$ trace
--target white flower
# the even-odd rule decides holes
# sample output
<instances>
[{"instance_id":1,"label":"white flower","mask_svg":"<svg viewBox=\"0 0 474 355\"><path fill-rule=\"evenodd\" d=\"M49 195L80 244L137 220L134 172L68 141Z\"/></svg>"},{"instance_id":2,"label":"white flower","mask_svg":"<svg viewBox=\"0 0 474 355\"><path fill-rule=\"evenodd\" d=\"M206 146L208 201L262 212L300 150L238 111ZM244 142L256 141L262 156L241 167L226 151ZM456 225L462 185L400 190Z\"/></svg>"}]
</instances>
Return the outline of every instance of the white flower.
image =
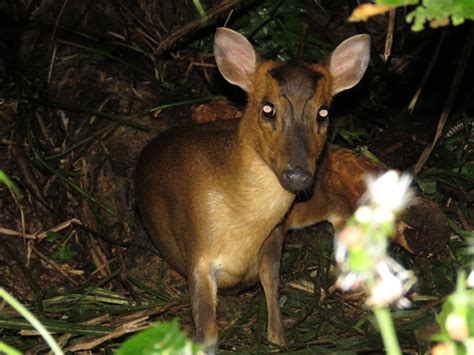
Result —
<instances>
[{"instance_id":1,"label":"white flower","mask_svg":"<svg viewBox=\"0 0 474 355\"><path fill-rule=\"evenodd\" d=\"M356 211L354 215L357 221L361 223L368 223L372 221L372 217L373 217L372 213L372 209L369 207L364 205L364 206L359 207Z\"/></svg>"},{"instance_id":2,"label":"white flower","mask_svg":"<svg viewBox=\"0 0 474 355\"><path fill-rule=\"evenodd\" d=\"M370 306L385 307L391 304L395 303L401 308L409 307L410 303L404 296L410 289L414 285L415 279L411 273L405 269L398 263L390 257L386 257L377 262L376 267L376 274L375 283L370 290L370 295L366 302Z\"/></svg>"},{"instance_id":3,"label":"white flower","mask_svg":"<svg viewBox=\"0 0 474 355\"><path fill-rule=\"evenodd\" d=\"M386 208L380 207L376 207L373 212L373 221L378 224L380 224L389 222L393 222L395 218L393 211Z\"/></svg>"},{"instance_id":4,"label":"white flower","mask_svg":"<svg viewBox=\"0 0 474 355\"><path fill-rule=\"evenodd\" d=\"M350 273L344 273L339 276L336 282L337 286L344 291L349 291L349 290L353 291L357 290L363 286L364 286L367 279L367 275L353 272L348 272Z\"/></svg>"},{"instance_id":5,"label":"white flower","mask_svg":"<svg viewBox=\"0 0 474 355\"><path fill-rule=\"evenodd\" d=\"M474 288L474 270L471 270L471 271L467 279L467 287L470 288Z\"/></svg>"},{"instance_id":6,"label":"white flower","mask_svg":"<svg viewBox=\"0 0 474 355\"><path fill-rule=\"evenodd\" d=\"M368 190L365 197L377 206L383 209L393 211L391 212L396 212L404 208L410 201L413 195L410 185L413 178L407 173L400 175L400 173L394 170L390 170L375 179L370 176L367 179Z\"/></svg>"}]
</instances>

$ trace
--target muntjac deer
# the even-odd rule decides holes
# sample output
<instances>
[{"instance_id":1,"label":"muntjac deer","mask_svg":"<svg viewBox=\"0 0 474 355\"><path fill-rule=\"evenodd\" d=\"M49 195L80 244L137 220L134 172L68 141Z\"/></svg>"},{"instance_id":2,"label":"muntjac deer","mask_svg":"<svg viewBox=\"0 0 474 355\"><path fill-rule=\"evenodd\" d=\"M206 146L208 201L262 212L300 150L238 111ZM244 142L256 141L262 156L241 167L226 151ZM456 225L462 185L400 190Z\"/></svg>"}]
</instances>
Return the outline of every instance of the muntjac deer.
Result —
<instances>
[{"instance_id":1,"label":"muntjac deer","mask_svg":"<svg viewBox=\"0 0 474 355\"><path fill-rule=\"evenodd\" d=\"M347 149L329 147L319 161L313 190L308 199L294 203L285 221L273 232L278 234L281 227L283 235L290 229L300 229L322 221L329 221L337 232L345 225L348 218L355 212L366 189L365 179L368 174L379 175L386 171L384 167L365 157ZM414 254L426 256L440 251L449 239L450 233L446 217L438 205L431 201L418 196L412 201L412 206L405 211L399 218L396 225L396 233L394 241L408 251Z\"/></svg>"},{"instance_id":2,"label":"muntjac deer","mask_svg":"<svg viewBox=\"0 0 474 355\"><path fill-rule=\"evenodd\" d=\"M248 105L236 130L217 130L204 127L171 129L158 136L141 152L136 169L136 201L144 226L163 258L187 279L190 300L198 341L211 348L217 343L216 302L218 288L245 288L261 280L268 308L268 339L275 344L285 345L278 299L280 257L283 238L271 233L282 220L294 201L296 193L312 190L317 162L326 140L328 121L328 107L334 95L357 84L368 66L370 41L368 35L357 35L342 42L329 57L326 65L289 62L260 61L254 49L245 37L229 29L219 28L215 35L214 53L218 68L225 79L248 93Z\"/></svg>"}]
</instances>

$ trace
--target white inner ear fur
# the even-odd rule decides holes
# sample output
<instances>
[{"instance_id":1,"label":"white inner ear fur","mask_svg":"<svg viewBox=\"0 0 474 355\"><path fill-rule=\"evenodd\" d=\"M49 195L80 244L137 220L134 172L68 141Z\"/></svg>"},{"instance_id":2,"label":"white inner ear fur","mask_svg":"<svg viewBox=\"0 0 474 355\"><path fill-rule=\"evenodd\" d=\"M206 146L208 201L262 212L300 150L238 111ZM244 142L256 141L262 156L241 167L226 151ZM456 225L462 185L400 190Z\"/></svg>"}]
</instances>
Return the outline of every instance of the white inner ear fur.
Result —
<instances>
[{"instance_id":1,"label":"white inner ear fur","mask_svg":"<svg viewBox=\"0 0 474 355\"><path fill-rule=\"evenodd\" d=\"M214 53L216 62L221 73L227 81L242 88L247 93L253 90L253 75L257 66L257 56L253 47L245 37L239 33L226 28L219 28L216 33L214 44Z\"/></svg>"},{"instance_id":2,"label":"white inner ear fur","mask_svg":"<svg viewBox=\"0 0 474 355\"><path fill-rule=\"evenodd\" d=\"M353 36L343 42L335 49L330 58L329 67L333 79L332 90L332 94L335 95L340 92L351 88L358 83L364 74L370 58L370 36L363 34L361 35Z\"/></svg>"}]
</instances>

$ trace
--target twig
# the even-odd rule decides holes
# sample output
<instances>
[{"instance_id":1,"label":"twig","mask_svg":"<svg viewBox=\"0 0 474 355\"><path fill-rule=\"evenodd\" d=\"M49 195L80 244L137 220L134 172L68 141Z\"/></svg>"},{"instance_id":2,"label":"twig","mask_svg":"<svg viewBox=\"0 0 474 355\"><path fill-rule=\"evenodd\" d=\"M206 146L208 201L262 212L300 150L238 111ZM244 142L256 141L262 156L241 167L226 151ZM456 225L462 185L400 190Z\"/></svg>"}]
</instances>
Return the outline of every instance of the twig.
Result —
<instances>
[{"instance_id":1,"label":"twig","mask_svg":"<svg viewBox=\"0 0 474 355\"><path fill-rule=\"evenodd\" d=\"M71 282L74 286L78 286L79 284L78 282L73 279L55 262L49 258L32 245L31 246L33 252L37 254L40 258L48 264L65 278Z\"/></svg>"},{"instance_id":2,"label":"twig","mask_svg":"<svg viewBox=\"0 0 474 355\"><path fill-rule=\"evenodd\" d=\"M28 161L28 158L22 146L15 142L7 143L11 149L12 155L19 171L20 171L24 179L24 182L28 188L32 193L44 206L48 205L42 192L40 188L36 177Z\"/></svg>"},{"instance_id":3,"label":"twig","mask_svg":"<svg viewBox=\"0 0 474 355\"><path fill-rule=\"evenodd\" d=\"M156 29L151 26L148 25L137 16L127 7L120 1L116 0L117 1L114 1L118 6L119 7L126 11L126 13L143 29L143 33L140 29L139 32L141 35L145 34L147 38L148 38L154 42L158 42L162 40L162 35ZM155 31L151 31L150 29L151 28ZM157 38L154 37L155 34ZM150 33L153 32L155 33Z\"/></svg>"},{"instance_id":4,"label":"twig","mask_svg":"<svg viewBox=\"0 0 474 355\"><path fill-rule=\"evenodd\" d=\"M41 240L47 237L49 232L58 232L68 227L72 224L81 225L81 221L75 218L72 218L57 225L45 231L37 233L31 234L8 229L0 227L0 234L11 236L21 237L25 239L36 240Z\"/></svg>"},{"instance_id":5,"label":"twig","mask_svg":"<svg viewBox=\"0 0 474 355\"><path fill-rule=\"evenodd\" d=\"M64 0L57 17L55 23L51 36L51 41L55 41L54 40L58 26L59 28L59 23L65 8L66 8L69 0Z\"/></svg>"},{"instance_id":6,"label":"twig","mask_svg":"<svg viewBox=\"0 0 474 355\"><path fill-rule=\"evenodd\" d=\"M433 69L438 57L447 32L446 30L443 30L440 38L437 44L435 51L432 56L428 67L420 84L408 107L408 111L412 112L425 85L427 80L431 73Z\"/></svg>"},{"instance_id":7,"label":"twig","mask_svg":"<svg viewBox=\"0 0 474 355\"><path fill-rule=\"evenodd\" d=\"M55 44L51 53L51 58L49 67L48 71L47 80L47 84L50 85L53 71L54 65L56 60L57 48L57 44Z\"/></svg>"},{"instance_id":8,"label":"twig","mask_svg":"<svg viewBox=\"0 0 474 355\"><path fill-rule=\"evenodd\" d=\"M180 40L187 35L192 32L204 25L208 20L219 15L224 12L233 8L246 0L228 0L210 9L205 17L200 17L191 21L177 29L169 36L162 40L159 46L155 49L154 54L159 55L165 51L169 49ZM250 0L249 2L254 1Z\"/></svg>"},{"instance_id":9,"label":"twig","mask_svg":"<svg viewBox=\"0 0 474 355\"><path fill-rule=\"evenodd\" d=\"M116 338L128 333L132 332L136 332L140 330L144 329L149 326L149 322L145 322L148 318L147 316L134 320L122 325L112 332L103 336L97 338L91 339L87 339L81 342L79 342L65 349L66 352L74 352L82 350L88 350L92 349L101 344L111 339Z\"/></svg>"},{"instance_id":10,"label":"twig","mask_svg":"<svg viewBox=\"0 0 474 355\"><path fill-rule=\"evenodd\" d=\"M166 305L155 307L151 309L139 311L132 314L121 316L119 320L122 324L120 325L113 331L108 334L92 339L86 339L71 346L65 349L65 351L69 351L90 350L111 339L116 338L128 333L136 332L149 327L150 323L147 321L151 316L168 312L168 310L177 304L171 303Z\"/></svg>"},{"instance_id":11,"label":"twig","mask_svg":"<svg viewBox=\"0 0 474 355\"><path fill-rule=\"evenodd\" d=\"M458 64L445 104L442 112L440 118L433 142L427 147L425 149L414 166L413 168L413 172L416 176L423 167L429 158L429 157L441 134L454 102L464 75L465 69L467 65L474 42L474 26L472 24L461 54L461 58Z\"/></svg>"},{"instance_id":12,"label":"twig","mask_svg":"<svg viewBox=\"0 0 474 355\"><path fill-rule=\"evenodd\" d=\"M466 218L460 208L456 208L455 211L455 213L464 230L469 231L473 231L473 227L469 224Z\"/></svg>"},{"instance_id":13,"label":"twig","mask_svg":"<svg viewBox=\"0 0 474 355\"><path fill-rule=\"evenodd\" d=\"M384 56L384 61L387 62L391 55L392 48L393 44L394 32L395 23L396 15L396 10L397 9L393 8L389 11L389 20L387 28L387 34L385 43Z\"/></svg>"},{"instance_id":14,"label":"twig","mask_svg":"<svg viewBox=\"0 0 474 355\"><path fill-rule=\"evenodd\" d=\"M42 289L30 272L27 267L26 263L22 260L21 256L17 251L12 249L5 239L0 239L0 247L3 247L8 255L15 261L22 272L24 277L29 285L34 294L37 296L39 295L39 299L43 298L43 293L44 293ZM16 289L15 292L18 297L19 290ZM23 295L19 298L25 299L27 296ZM0 306L0 312L2 310Z\"/></svg>"},{"instance_id":15,"label":"twig","mask_svg":"<svg viewBox=\"0 0 474 355\"><path fill-rule=\"evenodd\" d=\"M94 273L99 272L102 277L106 277L111 276L112 272L109 265L111 261L107 257L104 252L102 247L100 241L96 239L89 239L89 248L91 252L92 261L96 267Z\"/></svg>"}]
</instances>

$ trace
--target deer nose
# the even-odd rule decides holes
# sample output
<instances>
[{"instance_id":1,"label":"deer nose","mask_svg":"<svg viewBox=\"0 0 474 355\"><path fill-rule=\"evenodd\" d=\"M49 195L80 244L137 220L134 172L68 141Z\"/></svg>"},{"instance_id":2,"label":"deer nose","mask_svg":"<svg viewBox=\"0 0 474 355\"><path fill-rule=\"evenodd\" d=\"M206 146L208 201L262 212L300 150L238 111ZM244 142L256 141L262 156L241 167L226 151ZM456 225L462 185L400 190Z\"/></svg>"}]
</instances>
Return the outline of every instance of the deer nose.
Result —
<instances>
[{"instance_id":1,"label":"deer nose","mask_svg":"<svg viewBox=\"0 0 474 355\"><path fill-rule=\"evenodd\" d=\"M313 182L313 175L301 167L297 166L297 167L283 171L282 176L282 183L283 187L290 191L295 193L299 191L305 190L310 188Z\"/></svg>"}]
</instances>

